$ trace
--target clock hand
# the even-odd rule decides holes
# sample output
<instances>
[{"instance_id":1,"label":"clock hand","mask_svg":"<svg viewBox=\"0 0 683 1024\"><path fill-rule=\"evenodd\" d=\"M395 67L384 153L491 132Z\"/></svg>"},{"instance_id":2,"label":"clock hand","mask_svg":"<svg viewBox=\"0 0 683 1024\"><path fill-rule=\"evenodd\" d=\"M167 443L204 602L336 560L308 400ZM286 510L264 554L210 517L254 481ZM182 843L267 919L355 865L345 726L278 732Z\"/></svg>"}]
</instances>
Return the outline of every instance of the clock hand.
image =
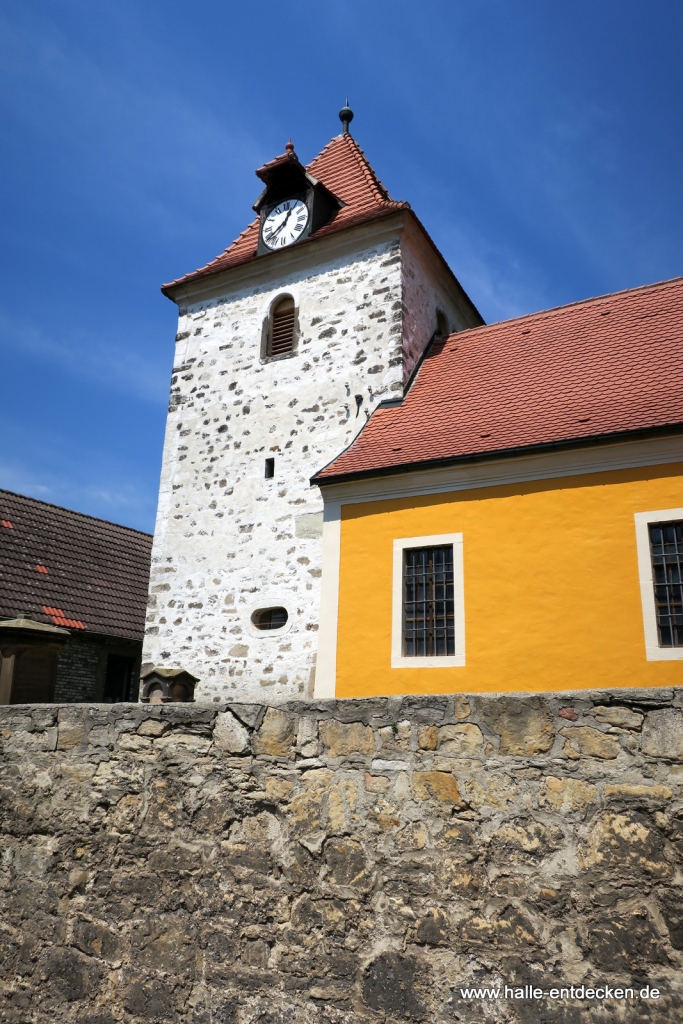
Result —
<instances>
[{"instance_id":1,"label":"clock hand","mask_svg":"<svg viewBox=\"0 0 683 1024\"><path fill-rule=\"evenodd\" d=\"M285 220L280 223L277 228L273 229L272 236L270 237L274 238L277 236L284 226L284 225L286 221L286 217Z\"/></svg>"},{"instance_id":2,"label":"clock hand","mask_svg":"<svg viewBox=\"0 0 683 1024\"><path fill-rule=\"evenodd\" d=\"M289 210L288 210L284 220L281 224L277 230L280 231L283 229L287 222L291 213L291 209Z\"/></svg>"},{"instance_id":3,"label":"clock hand","mask_svg":"<svg viewBox=\"0 0 683 1024\"><path fill-rule=\"evenodd\" d=\"M288 210L284 219L273 231L270 240L272 242L285 226L289 217L291 213L291 209Z\"/></svg>"}]
</instances>

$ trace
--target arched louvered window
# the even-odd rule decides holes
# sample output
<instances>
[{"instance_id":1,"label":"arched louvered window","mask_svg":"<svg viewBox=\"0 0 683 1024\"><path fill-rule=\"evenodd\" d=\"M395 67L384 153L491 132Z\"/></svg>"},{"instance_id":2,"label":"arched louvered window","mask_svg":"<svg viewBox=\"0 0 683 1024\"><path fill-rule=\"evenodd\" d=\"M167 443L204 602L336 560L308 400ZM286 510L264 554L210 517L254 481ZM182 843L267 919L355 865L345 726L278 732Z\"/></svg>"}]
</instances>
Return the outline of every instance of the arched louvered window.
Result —
<instances>
[{"instance_id":1,"label":"arched louvered window","mask_svg":"<svg viewBox=\"0 0 683 1024\"><path fill-rule=\"evenodd\" d=\"M274 357L292 352L294 347L295 307L293 299L288 296L278 302L273 309L272 314L270 334L268 349L268 355Z\"/></svg>"}]
</instances>

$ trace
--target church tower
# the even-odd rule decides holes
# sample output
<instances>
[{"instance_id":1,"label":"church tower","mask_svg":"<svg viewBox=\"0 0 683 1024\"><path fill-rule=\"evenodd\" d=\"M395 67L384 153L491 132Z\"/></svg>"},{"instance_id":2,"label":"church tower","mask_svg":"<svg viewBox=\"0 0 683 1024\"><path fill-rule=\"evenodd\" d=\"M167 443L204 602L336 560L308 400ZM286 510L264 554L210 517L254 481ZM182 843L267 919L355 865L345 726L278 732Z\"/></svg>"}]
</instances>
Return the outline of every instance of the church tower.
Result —
<instances>
[{"instance_id":1,"label":"church tower","mask_svg":"<svg viewBox=\"0 0 683 1024\"><path fill-rule=\"evenodd\" d=\"M380 402L400 399L421 354L434 336L482 324L482 319L409 206L391 199L348 129L353 115L347 106L339 113L344 129L305 167L289 142L284 153L255 171L264 187L255 204L256 218L218 258L161 289L180 309L154 541L143 662L148 666L185 669L199 678L195 698L313 696L321 579L322 499L309 478L348 446Z\"/></svg>"}]
</instances>

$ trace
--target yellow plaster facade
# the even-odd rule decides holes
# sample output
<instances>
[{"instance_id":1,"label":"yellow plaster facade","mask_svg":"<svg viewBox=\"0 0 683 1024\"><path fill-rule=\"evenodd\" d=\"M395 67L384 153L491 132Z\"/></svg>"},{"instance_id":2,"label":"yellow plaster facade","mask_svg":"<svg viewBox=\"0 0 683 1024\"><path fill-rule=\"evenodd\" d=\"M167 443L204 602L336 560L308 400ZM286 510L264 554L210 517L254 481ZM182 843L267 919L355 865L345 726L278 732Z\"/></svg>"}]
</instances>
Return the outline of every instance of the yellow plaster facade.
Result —
<instances>
[{"instance_id":1,"label":"yellow plaster facade","mask_svg":"<svg viewBox=\"0 0 683 1024\"><path fill-rule=\"evenodd\" d=\"M394 499L355 502L348 496L341 507L335 689L336 697L459 692L543 691L606 687L657 687L683 684L683 660L648 661L646 656L634 517L638 513L683 506L683 462L665 464ZM396 539L448 534L463 534L466 663L459 667L391 667L393 543Z\"/></svg>"}]
</instances>

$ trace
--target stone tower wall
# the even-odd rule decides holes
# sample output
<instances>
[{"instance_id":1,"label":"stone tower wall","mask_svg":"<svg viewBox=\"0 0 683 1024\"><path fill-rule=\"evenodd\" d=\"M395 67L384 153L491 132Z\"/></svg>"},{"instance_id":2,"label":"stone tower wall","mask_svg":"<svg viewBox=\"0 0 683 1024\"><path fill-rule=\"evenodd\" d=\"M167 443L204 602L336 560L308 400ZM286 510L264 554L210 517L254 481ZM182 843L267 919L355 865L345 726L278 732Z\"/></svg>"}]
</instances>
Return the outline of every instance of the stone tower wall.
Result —
<instances>
[{"instance_id":1,"label":"stone tower wall","mask_svg":"<svg viewBox=\"0 0 683 1024\"><path fill-rule=\"evenodd\" d=\"M453 282L419 239L406 237L399 221L395 227L380 225L374 239L327 258L293 251L294 261L261 262L260 278L181 306L154 542L143 663L185 668L200 678L197 699L263 695L264 689L273 697L313 695L320 599L322 504L319 489L308 484L311 475L349 445L380 400L400 396L409 373L433 333L437 308L443 308L453 326L467 326L453 295ZM262 358L263 325L273 304L281 294L291 294L297 306L299 338L294 355L269 361ZM282 605L290 616L286 630L268 633L255 629L250 618L255 608ZM264 478L265 458L275 458L275 477Z\"/></svg>"},{"instance_id":2,"label":"stone tower wall","mask_svg":"<svg viewBox=\"0 0 683 1024\"><path fill-rule=\"evenodd\" d=\"M679 1023L683 998L683 692L664 689L505 696L434 696L343 701L149 706L0 707L0 1017L9 1024L149 1024L389 1024L491 1021L499 1024ZM603 991L603 997L551 996L551 992L582 988ZM498 998L462 995L469 988L499 990Z\"/></svg>"},{"instance_id":3,"label":"stone tower wall","mask_svg":"<svg viewBox=\"0 0 683 1024\"><path fill-rule=\"evenodd\" d=\"M152 562L149 609L143 662L186 668L201 678L197 697L209 699L231 694L312 694L321 571L322 502L318 488L309 487L309 477L349 444L379 400L402 391L402 300L400 247L396 238L334 260L312 272L310 268L282 275L275 286L257 285L181 309ZM297 303L300 334L297 352L291 357L267 362L260 358L263 324L273 300L284 291L292 295ZM286 631L278 635L259 633L250 623L253 609L270 605L285 605L290 616ZM275 457L275 478L264 479L265 458Z\"/></svg>"},{"instance_id":4,"label":"stone tower wall","mask_svg":"<svg viewBox=\"0 0 683 1024\"><path fill-rule=\"evenodd\" d=\"M437 326L437 310L441 310L447 320L450 331L460 331L473 325L468 319L470 311L465 312L449 287L443 269L428 250L426 242L422 236L413 233L402 240L401 250L402 260L403 336L403 382L407 382L425 347L425 339L429 340L433 336Z\"/></svg>"}]
</instances>

